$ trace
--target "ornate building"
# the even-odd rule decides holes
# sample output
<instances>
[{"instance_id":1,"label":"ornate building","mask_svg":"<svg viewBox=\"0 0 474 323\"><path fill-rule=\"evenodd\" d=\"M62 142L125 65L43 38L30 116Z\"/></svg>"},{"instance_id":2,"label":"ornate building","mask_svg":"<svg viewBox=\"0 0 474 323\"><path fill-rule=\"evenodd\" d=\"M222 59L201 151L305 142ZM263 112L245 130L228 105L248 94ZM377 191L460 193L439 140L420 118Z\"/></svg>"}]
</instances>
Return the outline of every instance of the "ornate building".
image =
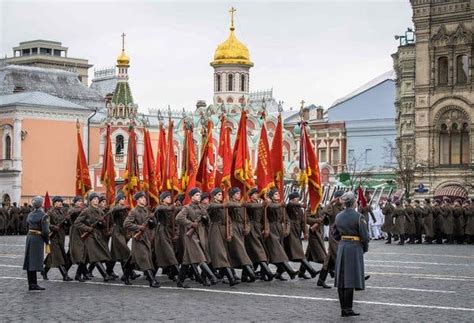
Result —
<instances>
[{"instance_id":1,"label":"ornate building","mask_svg":"<svg viewBox=\"0 0 474 323\"><path fill-rule=\"evenodd\" d=\"M402 44L393 56L395 68L397 72L397 135L399 147L402 155L408 156L413 163L407 167L413 167L415 186L422 188L415 191L416 196L445 196L462 197L473 196L474 168L473 122L474 118L473 73L473 23L474 9L470 0L441 1L411 0L416 40L414 44Z\"/></svg>"}]
</instances>

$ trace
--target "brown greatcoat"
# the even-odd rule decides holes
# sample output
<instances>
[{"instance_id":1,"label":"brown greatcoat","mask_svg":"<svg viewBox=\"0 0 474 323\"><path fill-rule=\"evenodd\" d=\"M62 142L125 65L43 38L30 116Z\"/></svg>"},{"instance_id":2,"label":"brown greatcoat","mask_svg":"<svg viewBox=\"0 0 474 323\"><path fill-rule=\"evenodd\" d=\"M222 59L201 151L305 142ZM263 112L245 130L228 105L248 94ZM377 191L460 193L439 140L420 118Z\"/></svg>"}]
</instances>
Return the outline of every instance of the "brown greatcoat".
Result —
<instances>
[{"instance_id":1,"label":"brown greatcoat","mask_svg":"<svg viewBox=\"0 0 474 323\"><path fill-rule=\"evenodd\" d=\"M416 234L415 212L414 208L411 205L407 205L405 208L405 213L406 219L404 228L405 232L406 235Z\"/></svg>"},{"instance_id":2,"label":"brown greatcoat","mask_svg":"<svg viewBox=\"0 0 474 323\"><path fill-rule=\"evenodd\" d=\"M209 242L210 259L214 268L222 268L231 267L230 256L226 239L225 213L224 204L217 202L213 202L208 205L207 211L210 219ZM228 220L230 226L230 216Z\"/></svg>"},{"instance_id":3,"label":"brown greatcoat","mask_svg":"<svg viewBox=\"0 0 474 323\"><path fill-rule=\"evenodd\" d=\"M209 228L210 224L209 217L207 211L207 205L205 205L201 204L201 207L199 212L201 212L201 220L198 225L197 231L199 238L199 240L206 258L206 262L210 264L211 262L209 251Z\"/></svg>"},{"instance_id":4,"label":"brown greatcoat","mask_svg":"<svg viewBox=\"0 0 474 323\"><path fill-rule=\"evenodd\" d=\"M288 222L287 215L286 217L284 206L278 203L270 203L267 207L267 214L269 223L270 233L268 237L264 240L266 248L268 252L269 258L269 262L275 264L289 261L283 247L283 240L284 236L288 234L289 227ZM287 229L284 231L285 227Z\"/></svg>"},{"instance_id":5,"label":"brown greatcoat","mask_svg":"<svg viewBox=\"0 0 474 323\"><path fill-rule=\"evenodd\" d=\"M320 214L323 208L319 207L317 212L318 212L315 216L308 214L307 221L309 226L311 227L317 223L318 225L316 231L310 230L309 229L308 244L305 255L308 261L311 261L322 264L327 256L327 252L324 244L323 233L323 227L322 220Z\"/></svg>"},{"instance_id":6,"label":"brown greatcoat","mask_svg":"<svg viewBox=\"0 0 474 323\"><path fill-rule=\"evenodd\" d=\"M228 202L229 214L231 218L232 222L232 239L228 244L232 267L239 267L247 265L251 265L252 263L246 251L244 240L244 208L241 203L235 202Z\"/></svg>"},{"instance_id":7,"label":"brown greatcoat","mask_svg":"<svg viewBox=\"0 0 474 323\"><path fill-rule=\"evenodd\" d=\"M146 228L141 237L137 238L132 238L132 245L130 257L128 261L135 268L141 271L145 271L153 269L152 246L148 233L149 229ZM125 219L123 226L132 236L138 233L139 229L138 225L145 225L150 219L154 220L147 207L143 207L138 205L133 209L131 210Z\"/></svg>"},{"instance_id":8,"label":"brown greatcoat","mask_svg":"<svg viewBox=\"0 0 474 323\"><path fill-rule=\"evenodd\" d=\"M80 234L86 233L90 227L94 230L85 238L84 242L86 254L86 259L91 263L107 261L111 260L110 252L106 243L103 238L98 225L100 223L104 223L103 219L104 215L102 210L97 207L89 206L83 210L73 224L79 229Z\"/></svg>"},{"instance_id":9,"label":"brown greatcoat","mask_svg":"<svg viewBox=\"0 0 474 323\"><path fill-rule=\"evenodd\" d=\"M287 255L290 261L299 261L305 258L305 254L303 248L301 240L301 236L305 229L304 215L303 211L302 206L299 202L295 203L291 202L287 204L286 209L289 221L290 230L288 236L284 238L284 248Z\"/></svg>"},{"instance_id":10,"label":"brown greatcoat","mask_svg":"<svg viewBox=\"0 0 474 323\"><path fill-rule=\"evenodd\" d=\"M176 206L171 206L159 205L155 211L155 217L158 223L155 238L154 247L156 266L161 268L179 264L176 258L174 244L177 238L176 232L173 232L173 226L172 221L176 213Z\"/></svg>"},{"instance_id":11,"label":"brown greatcoat","mask_svg":"<svg viewBox=\"0 0 474 323\"><path fill-rule=\"evenodd\" d=\"M55 207L51 209L47 213L49 220L50 227L49 225L50 232L54 232L50 236L50 244L51 252L47 258L46 262L48 267L53 267L64 266L68 261L66 254L65 247L66 228L68 221L66 218L66 212L64 208L59 208Z\"/></svg>"},{"instance_id":12,"label":"brown greatcoat","mask_svg":"<svg viewBox=\"0 0 474 323\"><path fill-rule=\"evenodd\" d=\"M200 224L204 208L199 202L194 202L182 208L176 217L176 222L180 227L180 237L183 243L183 255L182 264L186 265L195 264L200 264L206 262L206 256L203 247L200 242L200 237L192 225L194 223Z\"/></svg>"},{"instance_id":13,"label":"brown greatcoat","mask_svg":"<svg viewBox=\"0 0 474 323\"><path fill-rule=\"evenodd\" d=\"M420 206L416 206L414 209L415 223L416 229L416 233L417 235L421 235L423 232L423 219L424 211Z\"/></svg>"},{"instance_id":14,"label":"brown greatcoat","mask_svg":"<svg viewBox=\"0 0 474 323\"><path fill-rule=\"evenodd\" d=\"M268 262L268 258L266 250L265 251L263 232L264 215L265 209L262 203L251 202L246 205L247 209L247 213L249 221L249 225L250 229L249 234L245 238L245 245L247 253L252 262L253 263Z\"/></svg>"},{"instance_id":15,"label":"brown greatcoat","mask_svg":"<svg viewBox=\"0 0 474 323\"><path fill-rule=\"evenodd\" d=\"M74 225L75 221L83 210L85 208L74 207L68 210L71 223L74 224L70 226L69 239L69 250L68 250L72 264L81 264L86 262L86 256L85 247L84 243L80 237L81 233L76 225Z\"/></svg>"},{"instance_id":16,"label":"brown greatcoat","mask_svg":"<svg viewBox=\"0 0 474 323\"><path fill-rule=\"evenodd\" d=\"M387 201L385 205L382 209L382 213L384 214L384 222L382 226L381 227L382 231L383 231L387 233L392 233L394 224L393 223L393 213L395 208L394 207L391 202Z\"/></svg>"},{"instance_id":17,"label":"brown greatcoat","mask_svg":"<svg viewBox=\"0 0 474 323\"><path fill-rule=\"evenodd\" d=\"M474 235L474 204L470 204L472 205L465 207L464 211L465 213L466 224L465 229L465 234L468 235Z\"/></svg>"},{"instance_id":18,"label":"brown greatcoat","mask_svg":"<svg viewBox=\"0 0 474 323\"><path fill-rule=\"evenodd\" d=\"M454 224L453 217L453 208L449 205L444 205L443 207L442 205L443 214L442 212L443 218L443 233L447 235L452 235L453 233Z\"/></svg>"},{"instance_id":19,"label":"brown greatcoat","mask_svg":"<svg viewBox=\"0 0 474 323\"><path fill-rule=\"evenodd\" d=\"M333 235L333 230L335 219L338 214L344 210L343 205L335 203L330 203L324 207L321 213L321 218L322 216L323 223L329 225L329 235L328 239L329 245L328 254L335 260L337 255L338 243L335 239ZM368 215L368 210L367 213Z\"/></svg>"},{"instance_id":20,"label":"brown greatcoat","mask_svg":"<svg viewBox=\"0 0 474 323\"><path fill-rule=\"evenodd\" d=\"M452 210L453 218L453 235L456 236L463 236L464 234L464 225L465 227L464 218L464 209L460 206L454 206Z\"/></svg>"},{"instance_id":21,"label":"brown greatcoat","mask_svg":"<svg viewBox=\"0 0 474 323\"><path fill-rule=\"evenodd\" d=\"M434 236L433 221L433 208L430 204L426 204L423 209L423 225L425 236L428 237L433 238Z\"/></svg>"},{"instance_id":22,"label":"brown greatcoat","mask_svg":"<svg viewBox=\"0 0 474 323\"><path fill-rule=\"evenodd\" d=\"M109 220L113 223L111 239L111 254L112 260L124 263L127 261L130 255L130 250L127 244L130 238L130 236L124 228L123 224L129 212L129 208L125 206L119 205L115 205L109 213Z\"/></svg>"},{"instance_id":23,"label":"brown greatcoat","mask_svg":"<svg viewBox=\"0 0 474 323\"><path fill-rule=\"evenodd\" d=\"M439 205L435 205L432 209L433 219L433 228L435 233L436 234L434 235L443 233L444 221L443 215L444 211Z\"/></svg>"},{"instance_id":24,"label":"brown greatcoat","mask_svg":"<svg viewBox=\"0 0 474 323\"><path fill-rule=\"evenodd\" d=\"M401 235L405 234L405 229L406 213L402 206L400 205L394 209L392 217L393 215L394 221L393 234Z\"/></svg>"}]
</instances>

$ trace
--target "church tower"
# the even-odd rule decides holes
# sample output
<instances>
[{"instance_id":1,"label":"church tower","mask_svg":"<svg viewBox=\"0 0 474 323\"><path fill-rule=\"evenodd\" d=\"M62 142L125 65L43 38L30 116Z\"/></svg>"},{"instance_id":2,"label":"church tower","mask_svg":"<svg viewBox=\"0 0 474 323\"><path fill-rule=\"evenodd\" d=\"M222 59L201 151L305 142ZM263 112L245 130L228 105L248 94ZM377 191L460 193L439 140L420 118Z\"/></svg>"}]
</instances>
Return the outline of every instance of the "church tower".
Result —
<instances>
[{"instance_id":1,"label":"church tower","mask_svg":"<svg viewBox=\"0 0 474 323\"><path fill-rule=\"evenodd\" d=\"M214 59L210 64L214 69L214 104L244 104L248 102L249 98L249 71L253 64L250 59L249 49L235 37L234 16L236 9L232 8L230 9L231 20L230 33L228 38L216 48Z\"/></svg>"}]
</instances>

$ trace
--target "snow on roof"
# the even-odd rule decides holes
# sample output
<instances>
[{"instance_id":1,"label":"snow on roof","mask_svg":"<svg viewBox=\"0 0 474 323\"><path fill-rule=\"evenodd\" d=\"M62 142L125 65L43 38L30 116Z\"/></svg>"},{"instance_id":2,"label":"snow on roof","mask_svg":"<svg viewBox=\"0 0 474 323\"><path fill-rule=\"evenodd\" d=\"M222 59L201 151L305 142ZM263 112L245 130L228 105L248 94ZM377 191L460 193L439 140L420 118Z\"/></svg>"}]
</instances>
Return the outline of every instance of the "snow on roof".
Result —
<instances>
[{"instance_id":1,"label":"snow on roof","mask_svg":"<svg viewBox=\"0 0 474 323\"><path fill-rule=\"evenodd\" d=\"M0 96L0 106L24 105L33 106L44 106L66 108L86 110L90 110L90 109L62 99L43 92L35 91L33 92L23 92Z\"/></svg>"}]
</instances>

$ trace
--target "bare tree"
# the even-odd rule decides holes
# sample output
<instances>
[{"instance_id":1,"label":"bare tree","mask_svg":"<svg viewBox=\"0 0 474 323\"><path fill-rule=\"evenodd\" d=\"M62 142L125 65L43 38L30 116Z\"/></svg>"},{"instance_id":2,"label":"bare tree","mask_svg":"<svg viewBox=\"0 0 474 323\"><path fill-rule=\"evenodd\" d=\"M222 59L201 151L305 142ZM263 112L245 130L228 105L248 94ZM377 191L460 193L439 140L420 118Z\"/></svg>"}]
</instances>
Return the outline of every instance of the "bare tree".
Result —
<instances>
[{"instance_id":1,"label":"bare tree","mask_svg":"<svg viewBox=\"0 0 474 323\"><path fill-rule=\"evenodd\" d=\"M394 144L393 142L386 140L385 151L384 155L386 162L387 167L393 169L394 173L395 173L398 186L403 188L405 197L408 198L410 196L414 182L415 176L415 163L412 156L412 151L407 151L402 148L400 144Z\"/></svg>"},{"instance_id":2,"label":"bare tree","mask_svg":"<svg viewBox=\"0 0 474 323\"><path fill-rule=\"evenodd\" d=\"M362 168L364 156L362 153L356 156L349 156L349 160L346 167L347 173L349 176L349 185L352 189L357 186L367 186L368 182L372 176L372 171L373 167L369 168Z\"/></svg>"}]
</instances>

